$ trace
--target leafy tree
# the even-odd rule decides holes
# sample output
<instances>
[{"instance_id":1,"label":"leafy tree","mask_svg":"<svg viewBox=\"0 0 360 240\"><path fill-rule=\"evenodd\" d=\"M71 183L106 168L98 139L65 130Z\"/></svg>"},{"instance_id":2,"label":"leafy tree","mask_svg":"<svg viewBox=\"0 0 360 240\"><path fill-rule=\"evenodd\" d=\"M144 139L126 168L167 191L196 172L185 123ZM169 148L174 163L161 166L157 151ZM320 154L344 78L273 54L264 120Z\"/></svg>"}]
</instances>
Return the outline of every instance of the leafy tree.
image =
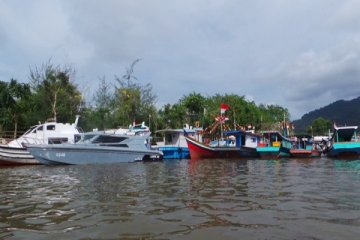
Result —
<instances>
[{"instance_id":1,"label":"leafy tree","mask_svg":"<svg viewBox=\"0 0 360 240\"><path fill-rule=\"evenodd\" d=\"M186 124L186 109L184 105L180 103L177 103L177 104L170 105L172 104L167 104L161 109L160 109L158 114L159 116L158 121L158 125L159 129L170 128L180 128L185 122Z\"/></svg>"},{"instance_id":2,"label":"leafy tree","mask_svg":"<svg viewBox=\"0 0 360 240\"><path fill-rule=\"evenodd\" d=\"M11 119L9 113L9 106L14 103L14 100L11 95L9 89L8 84L9 83L0 81L0 106L1 112L0 117L1 125L6 129Z\"/></svg>"},{"instance_id":3,"label":"leafy tree","mask_svg":"<svg viewBox=\"0 0 360 240\"><path fill-rule=\"evenodd\" d=\"M179 103L183 105L184 109L183 107L181 110L185 110L186 117L185 122L179 125L181 126L185 123L192 125L196 124L195 123L195 122L199 122L202 120L204 112L206 99L200 94L194 92L186 96L183 96L179 101Z\"/></svg>"},{"instance_id":4,"label":"leafy tree","mask_svg":"<svg viewBox=\"0 0 360 240\"><path fill-rule=\"evenodd\" d=\"M31 69L30 73L30 77L35 96L33 100L33 105L36 110L37 116L41 119L45 119L51 116L56 121L66 122L73 121L75 117L80 111L83 104L82 96L76 85L70 80L74 76L74 72L73 68L65 66L63 67L59 66L55 66L49 62L40 68Z\"/></svg>"},{"instance_id":5,"label":"leafy tree","mask_svg":"<svg viewBox=\"0 0 360 240\"><path fill-rule=\"evenodd\" d=\"M237 127L235 128L250 126L256 126L259 121L260 117L256 104L252 102L247 101L244 96L239 96L234 94L230 94L222 95L217 94L216 96L210 97L208 101L208 105L210 116L209 122L214 121L213 119L220 114L220 104L225 103L230 106L230 107L225 114L230 119L227 123L232 128Z\"/></svg>"},{"instance_id":6,"label":"leafy tree","mask_svg":"<svg viewBox=\"0 0 360 240\"><path fill-rule=\"evenodd\" d=\"M115 94L111 84L106 81L104 76L100 81L98 89L94 95L95 109L93 109L93 113L90 118L92 122L92 128L99 127L103 129L116 127L116 123L114 117L115 99Z\"/></svg>"},{"instance_id":7,"label":"leafy tree","mask_svg":"<svg viewBox=\"0 0 360 240\"><path fill-rule=\"evenodd\" d=\"M328 131L332 128L332 124L331 121L327 120L323 118L319 117L318 119L317 117L307 129L307 132L312 135L327 135Z\"/></svg>"},{"instance_id":8,"label":"leafy tree","mask_svg":"<svg viewBox=\"0 0 360 240\"><path fill-rule=\"evenodd\" d=\"M1 125L6 129L14 129L14 139L17 135L18 128L23 118L27 115L25 115L28 109L28 101L31 95L30 86L27 84L19 83L15 80L11 79L9 83L4 82L0 82L0 108L2 113L0 117ZM13 128L11 126L13 123Z\"/></svg>"},{"instance_id":9,"label":"leafy tree","mask_svg":"<svg viewBox=\"0 0 360 240\"><path fill-rule=\"evenodd\" d=\"M276 105L261 105L258 107L254 102L246 100L244 96L239 96L235 94L227 94L223 95L217 94L206 98L199 94L194 92L190 94L183 96L177 103L172 105L168 104L163 107L158 113L159 117L166 127L180 128L185 122L193 125L196 121L200 121L202 126L205 127L215 124L215 118L220 115L220 104L225 103L231 107L224 113L229 119L225 124L227 129L233 129L246 128L250 125L252 129L266 130L271 129L279 129L285 113L285 119L289 120L289 114L287 109ZM162 126L160 122L159 126Z\"/></svg>"},{"instance_id":10,"label":"leafy tree","mask_svg":"<svg viewBox=\"0 0 360 240\"><path fill-rule=\"evenodd\" d=\"M184 124L188 124L194 126L198 123L200 125L203 121L204 115L204 111L206 114L206 98L201 95L201 94L193 92L188 95L184 95L177 103L173 104L167 104L161 108L158 112L157 117L158 115L157 124L157 129L170 128L181 128Z\"/></svg>"},{"instance_id":11,"label":"leafy tree","mask_svg":"<svg viewBox=\"0 0 360 240\"><path fill-rule=\"evenodd\" d=\"M126 122L130 123L134 122L138 119L140 118L141 93L140 89L136 87L122 87L118 89L117 94L117 100L119 103L120 108L117 109L118 116L120 121L121 122L126 124Z\"/></svg>"},{"instance_id":12,"label":"leafy tree","mask_svg":"<svg viewBox=\"0 0 360 240\"><path fill-rule=\"evenodd\" d=\"M156 95L153 93L151 84L149 83L143 86L136 82L138 80L134 75L134 66L142 59L136 59L126 71L126 74L120 78L116 76L115 79L119 85L116 87L115 100L116 106L118 106L115 113L117 118L121 124L126 125L132 122L139 122L148 120L152 116L156 114L156 110L154 105L156 100Z\"/></svg>"},{"instance_id":13,"label":"leafy tree","mask_svg":"<svg viewBox=\"0 0 360 240\"><path fill-rule=\"evenodd\" d=\"M259 108L260 114L260 121L261 129L264 130L271 130L275 129L280 130L281 124L284 120L289 121L290 117L290 115L287 109L277 105L266 105L260 104L258 108Z\"/></svg>"}]
</instances>

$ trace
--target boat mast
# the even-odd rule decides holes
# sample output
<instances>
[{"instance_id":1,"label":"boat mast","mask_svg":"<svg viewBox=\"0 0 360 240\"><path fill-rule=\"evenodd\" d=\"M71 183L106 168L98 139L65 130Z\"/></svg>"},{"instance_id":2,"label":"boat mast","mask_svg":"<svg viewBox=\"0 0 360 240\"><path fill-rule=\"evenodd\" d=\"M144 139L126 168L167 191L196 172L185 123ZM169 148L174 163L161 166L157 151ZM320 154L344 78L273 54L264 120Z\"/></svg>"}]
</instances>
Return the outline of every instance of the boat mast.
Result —
<instances>
[{"instance_id":1,"label":"boat mast","mask_svg":"<svg viewBox=\"0 0 360 240\"><path fill-rule=\"evenodd\" d=\"M223 140L223 121L222 117L223 117L221 112L220 119L220 124L221 136L221 140Z\"/></svg>"},{"instance_id":2,"label":"boat mast","mask_svg":"<svg viewBox=\"0 0 360 240\"><path fill-rule=\"evenodd\" d=\"M226 112L225 111L229 109L229 106L227 104L221 103L220 106L220 120L219 118L220 122L221 134L221 139L223 139L223 124L222 126L223 122L225 122L226 120L226 118L222 115Z\"/></svg>"},{"instance_id":3,"label":"boat mast","mask_svg":"<svg viewBox=\"0 0 360 240\"><path fill-rule=\"evenodd\" d=\"M285 111L283 114L283 133L285 137L288 137L287 122L286 124Z\"/></svg>"},{"instance_id":4,"label":"boat mast","mask_svg":"<svg viewBox=\"0 0 360 240\"><path fill-rule=\"evenodd\" d=\"M235 110L233 111L234 115L233 114L234 117L233 119L234 123L234 130L236 130L236 126L235 117Z\"/></svg>"}]
</instances>

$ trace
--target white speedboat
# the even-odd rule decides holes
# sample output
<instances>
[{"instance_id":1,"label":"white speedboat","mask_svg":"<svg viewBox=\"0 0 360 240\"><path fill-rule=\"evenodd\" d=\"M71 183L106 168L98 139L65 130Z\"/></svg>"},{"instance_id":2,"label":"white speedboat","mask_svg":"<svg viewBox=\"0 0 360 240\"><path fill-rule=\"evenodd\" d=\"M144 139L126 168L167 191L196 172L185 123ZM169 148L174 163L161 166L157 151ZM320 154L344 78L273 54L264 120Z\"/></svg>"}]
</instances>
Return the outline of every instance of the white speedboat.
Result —
<instances>
[{"instance_id":1,"label":"white speedboat","mask_svg":"<svg viewBox=\"0 0 360 240\"><path fill-rule=\"evenodd\" d=\"M74 144L42 145L28 145L27 147L29 152L38 160L43 164L50 165L73 164L71 165L84 164L122 163L129 162L162 160L162 153L163 152L149 149L149 145L150 133L141 135L112 134L101 132L90 132L82 135L82 137L80 141Z\"/></svg>"},{"instance_id":2,"label":"white speedboat","mask_svg":"<svg viewBox=\"0 0 360 240\"><path fill-rule=\"evenodd\" d=\"M149 127L145 125L145 122L141 122L143 123L137 124L129 125L129 128L124 128L110 129L104 130L104 133L115 134L135 135L145 135L148 133L150 133L150 131ZM97 130L96 128L95 130Z\"/></svg>"},{"instance_id":3,"label":"white speedboat","mask_svg":"<svg viewBox=\"0 0 360 240\"><path fill-rule=\"evenodd\" d=\"M13 140L6 144L0 144L0 165L18 165L37 164L41 163L33 157L27 150L26 145L30 144L34 145L43 144L43 145L65 143L69 143L73 144L80 139L80 132L77 126L79 116L76 117L75 123L71 124L67 123L47 122L32 127L28 130L21 136L18 138Z\"/></svg>"}]
</instances>

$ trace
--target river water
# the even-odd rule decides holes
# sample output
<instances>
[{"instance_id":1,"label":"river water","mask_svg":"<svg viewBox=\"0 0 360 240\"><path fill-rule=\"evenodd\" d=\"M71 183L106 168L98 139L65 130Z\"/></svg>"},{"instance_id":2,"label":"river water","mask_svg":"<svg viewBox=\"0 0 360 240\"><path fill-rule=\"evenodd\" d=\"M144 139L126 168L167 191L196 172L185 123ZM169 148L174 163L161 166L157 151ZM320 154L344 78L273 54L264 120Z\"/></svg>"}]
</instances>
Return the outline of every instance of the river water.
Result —
<instances>
[{"instance_id":1,"label":"river water","mask_svg":"<svg viewBox=\"0 0 360 240\"><path fill-rule=\"evenodd\" d=\"M360 160L332 160L324 158L311 160L197 160L168 160L163 162L49 167L40 166L0 168L0 239L207 239L360 239Z\"/></svg>"}]
</instances>

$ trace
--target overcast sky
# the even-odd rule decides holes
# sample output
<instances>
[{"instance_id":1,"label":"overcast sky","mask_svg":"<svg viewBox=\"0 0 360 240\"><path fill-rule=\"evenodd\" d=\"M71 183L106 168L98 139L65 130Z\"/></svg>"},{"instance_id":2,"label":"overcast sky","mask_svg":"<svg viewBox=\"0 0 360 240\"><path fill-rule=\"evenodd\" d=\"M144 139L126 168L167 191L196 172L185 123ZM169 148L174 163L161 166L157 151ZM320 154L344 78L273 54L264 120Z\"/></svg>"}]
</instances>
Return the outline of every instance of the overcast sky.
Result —
<instances>
[{"instance_id":1,"label":"overcast sky","mask_svg":"<svg viewBox=\"0 0 360 240\"><path fill-rule=\"evenodd\" d=\"M277 104L289 109L292 119L298 119L304 114L340 99L350 99L360 96L360 0L354 0L88 0L0 0L0 80L7 81L14 78L22 82L28 82L30 69L40 66L50 60L54 65L70 65L76 70L75 81L89 102L99 85L99 78L105 76L108 82L114 82L114 75L122 76L129 65L137 58L143 59L135 65L135 74L140 84L151 83L156 94L158 108L167 103L175 103L183 96L195 91L207 97L218 93L243 95L257 104Z\"/></svg>"}]
</instances>

